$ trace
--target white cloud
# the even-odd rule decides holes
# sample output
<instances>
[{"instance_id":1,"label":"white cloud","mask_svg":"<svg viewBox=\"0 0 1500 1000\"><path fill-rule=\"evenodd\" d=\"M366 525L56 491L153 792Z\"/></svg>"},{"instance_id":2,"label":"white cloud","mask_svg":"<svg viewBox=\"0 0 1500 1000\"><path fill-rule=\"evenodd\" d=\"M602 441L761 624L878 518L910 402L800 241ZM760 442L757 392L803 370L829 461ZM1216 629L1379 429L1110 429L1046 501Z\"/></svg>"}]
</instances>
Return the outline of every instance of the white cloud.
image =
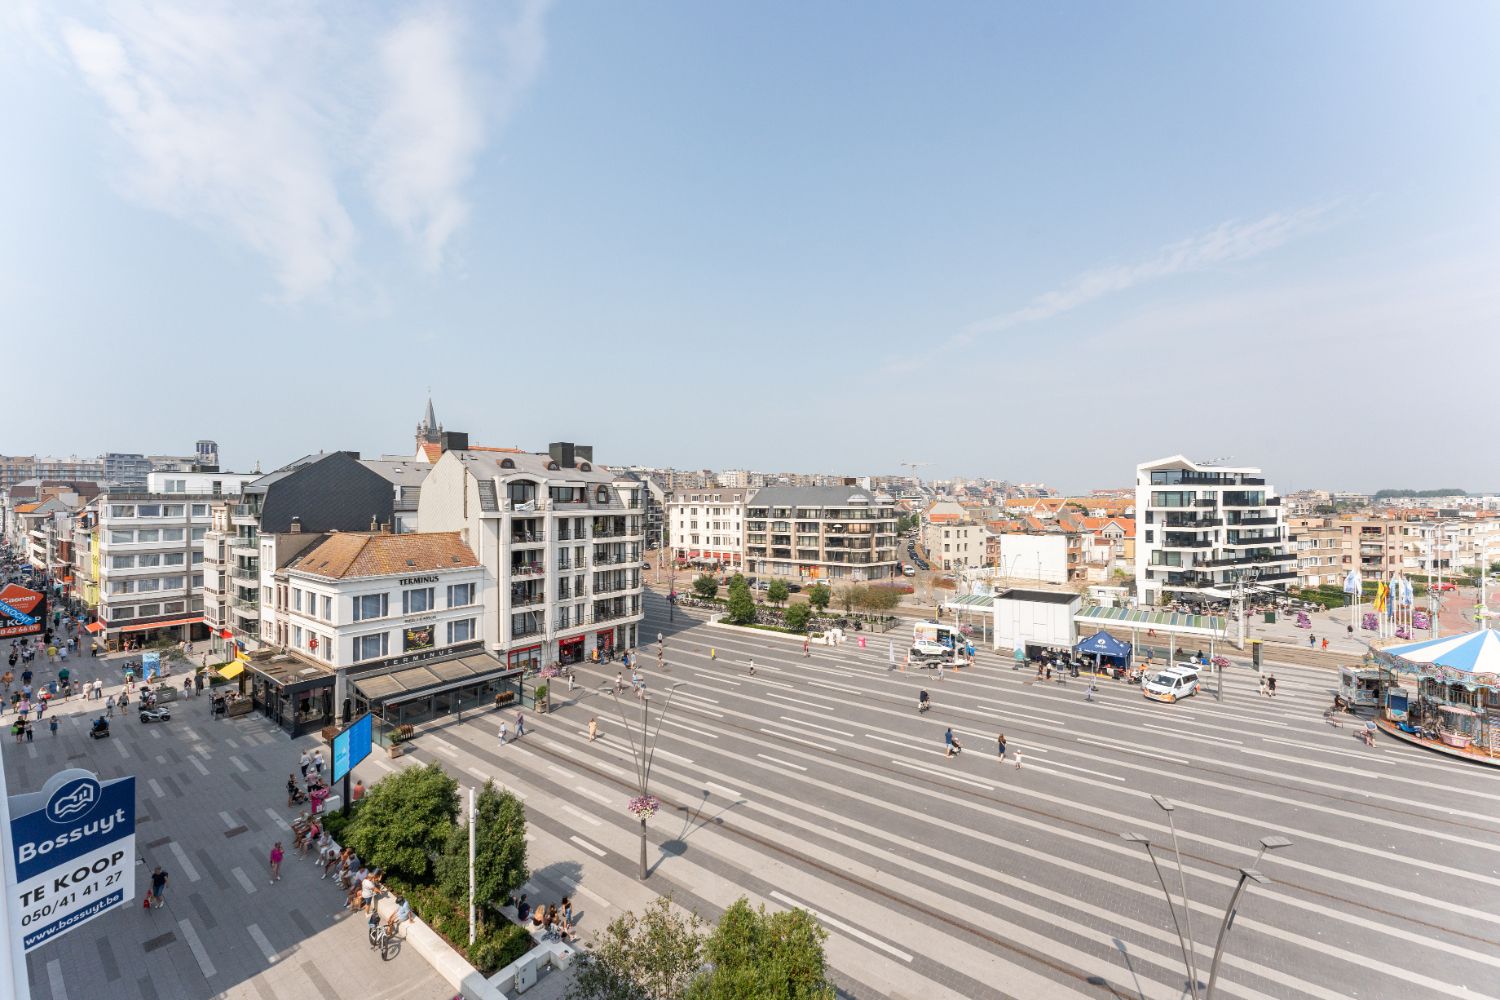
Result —
<instances>
[{"instance_id":1,"label":"white cloud","mask_svg":"<svg viewBox=\"0 0 1500 1000\"><path fill-rule=\"evenodd\" d=\"M953 339L954 347L970 343L977 337L1006 330L1025 324L1046 320L1099 299L1156 280L1210 269L1217 266L1248 259L1277 248L1313 228L1328 213L1328 205L1287 212L1276 212L1251 222L1226 222L1206 232L1162 248L1150 256L1131 263L1112 265L1085 272L1061 287L1043 294L1015 310L971 324Z\"/></svg>"},{"instance_id":2,"label":"white cloud","mask_svg":"<svg viewBox=\"0 0 1500 1000\"><path fill-rule=\"evenodd\" d=\"M99 98L130 156L117 169L125 193L150 207L237 241L269 261L286 296L303 298L350 271L359 238L351 206L358 193L340 189L345 179L365 177L373 203L431 268L441 264L445 247L470 215L464 192L492 126L502 125L541 70L546 0L521 0L511 21L498 25L490 7L476 6L471 19L437 5L393 24L289 0L251 5L209 3L106 4L101 13L57 20L60 49Z\"/></svg>"}]
</instances>

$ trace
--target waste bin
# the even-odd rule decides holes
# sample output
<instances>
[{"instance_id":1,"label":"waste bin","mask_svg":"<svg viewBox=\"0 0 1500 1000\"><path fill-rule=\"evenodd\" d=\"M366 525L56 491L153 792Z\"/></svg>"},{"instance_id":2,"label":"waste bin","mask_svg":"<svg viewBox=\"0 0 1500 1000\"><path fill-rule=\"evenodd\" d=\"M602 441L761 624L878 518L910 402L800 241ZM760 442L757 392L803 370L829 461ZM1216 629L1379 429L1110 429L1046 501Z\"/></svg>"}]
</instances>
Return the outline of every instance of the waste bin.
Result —
<instances>
[{"instance_id":1,"label":"waste bin","mask_svg":"<svg viewBox=\"0 0 1500 1000\"><path fill-rule=\"evenodd\" d=\"M1266 611L1264 614L1264 622L1267 624L1272 624L1276 623L1277 617L1275 611Z\"/></svg>"}]
</instances>

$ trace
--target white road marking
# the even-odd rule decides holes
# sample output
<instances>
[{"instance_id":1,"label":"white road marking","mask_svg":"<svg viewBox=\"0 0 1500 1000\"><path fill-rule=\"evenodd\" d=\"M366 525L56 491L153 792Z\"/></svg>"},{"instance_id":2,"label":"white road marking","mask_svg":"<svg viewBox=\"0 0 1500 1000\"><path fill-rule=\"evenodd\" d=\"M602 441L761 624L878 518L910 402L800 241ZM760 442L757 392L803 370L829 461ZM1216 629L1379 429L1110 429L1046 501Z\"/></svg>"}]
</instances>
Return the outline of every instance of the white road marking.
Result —
<instances>
[{"instance_id":1,"label":"white road marking","mask_svg":"<svg viewBox=\"0 0 1500 1000\"><path fill-rule=\"evenodd\" d=\"M559 766L549 764L548 769L554 772L562 775L566 777L572 777L572 773Z\"/></svg>"},{"instance_id":2,"label":"white road marking","mask_svg":"<svg viewBox=\"0 0 1500 1000\"><path fill-rule=\"evenodd\" d=\"M1146 755L1154 759L1168 760L1180 764L1189 764L1193 763L1190 759L1177 755L1103 738L1087 737L1077 737L1077 742L1094 745L1113 750L1128 750Z\"/></svg>"},{"instance_id":3,"label":"white road marking","mask_svg":"<svg viewBox=\"0 0 1500 1000\"><path fill-rule=\"evenodd\" d=\"M756 754L758 758L771 762L775 764L794 769L802 772L806 772L807 768L799 765L790 763L764 754Z\"/></svg>"},{"instance_id":4,"label":"white road marking","mask_svg":"<svg viewBox=\"0 0 1500 1000\"><path fill-rule=\"evenodd\" d=\"M696 712L718 718L722 719L724 717L722 713L716 712L696 705L691 703L683 703L678 706L686 710Z\"/></svg>"},{"instance_id":5,"label":"white road marking","mask_svg":"<svg viewBox=\"0 0 1500 1000\"><path fill-rule=\"evenodd\" d=\"M799 725L821 730L833 734L846 737L851 737L852 733L830 728L791 717L785 716L781 716L781 720Z\"/></svg>"},{"instance_id":6,"label":"white road marking","mask_svg":"<svg viewBox=\"0 0 1500 1000\"><path fill-rule=\"evenodd\" d=\"M189 761L202 775L207 776L209 775L209 771L199 759L195 756L190 756Z\"/></svg>"},{"instance_id":7,"label":"white road marking","mask_svg":"<svg viewBox=\"0 0 1500 1000\"><path fill-rule=\"evenodd\" d=\"M161 732L157 729L153 728L150 732L153 738L160 739L162 738Z\"/></svg>"},{"instance_id":8,"label":"white road marking","mask_svg":"<svg viewBox=\"0 0 1500 1000\"><path fill-rule=\"evenodd\" d=\"M716 789L725 794L733 798L743 798L740 792L712 781L705 781L704 784L709 787Z\"/></svg>"},{"instance_id":9,"label":"white road marking","mask_svg":"<svg viewBox=\"0 0 1500 1000\"><path fill-rule=\"evenodd\" d=\"M205 977L210 978L216 974L216 970L194 927L188 918L178 921L183 934Z\"/></svg>"},{"instance_id":10,"label":"white road marking","mask_svg":"<svg viewBox=\"0 0 1500 1000\"><path fill-rule=\"evenodd\" d=\"M778 738L795 742L805 745L817 750L825 752L829 750L827 743L821 743L811 740L788 734L772 729L761 727L759 731Z\"/></svg>"},{"instance_id":11,"label":"white road marking","mask_svg":"<svg viewBox=\"0 0 1500 1000\"><path fill-rule=\"evenodd\" d=\"M116 749L120 752L121 756L129 758L130 754L129 751L123 742L116 741L115 744Z\"/></svg>"},{"instance_id":12,"label":"white road marking","mask_svg":"<svg viewBox=\"0 0 1500 1000\"><path fill-rule=\"evenodd\" d=\"M995 786L959 775L899 759L891 758L892 763L927 773L941 776L946 779L976 786L991 791L995 791Z\"/></svg>"},{"instance_id":13,"label":"white road marking","mask_svg":"<svg viewBox=\"0 0 1500 1000\"><path fill-rule=\"evenodd\" d=\"M237 741L232 738L226 738L225 741L226 745L232 748L238 749L239 745Z\"/></svg>"},{"instance_id":14,"label":"white road marking","mask_svg":"<svg viewBox=\"0 0 1500 1000\"><path fill-rule=\"evenodd\" d=\"M263 810L272 820L278 826L285 832L290 832L292 827L273 809L268 807Z\"/></svg>"},{"instance_id":15,"label":"white road marking","mask_svg":"<svg viewBox=\"0 0 1500 1000\"><path fill-rule=\"evenodd\" d=\"M876 740L909 749L914 749L926 752L935 752L931 747L913 742L884 737L869 733L863 735L868 739Z\"/></svg>"},{"instance_id":16,"label":"white road marking","mask_svg":"<svg viewBox=\"0 0 1500 1000\"><path fill-rule=\"evenodd\" d=\"M235 755L230 755L229 760L242 772L248 772L250 769L241 758Z\"/></svg>"},{"instance_id":17,"label":"white road marking","mask_svg":"<svg viewBox=\"0 0 1500 1000\"><path fill-rule=\"evenodd\" d=\"M398 769L385 760L374 756L366 758L376 766L389 773L393 773Z\"/></svg>"},{"instance_id":18,"label":"white road marking","mask_svg":"<svg viewBox=\"0 0 1500 1000\"><path fill-rule=\"evenodd\" d=\"M1124 783L1126 779L1122 777L1073 765L1066 764L1055 760L1048 760L1045 766L1063 768L1088 774L1106 779Z\"/></svg>"},{"instance_id":19,"label":"white road marking","mask_svg":"<svg viewBox=\"0 0 1500 1000\"><path fill-rule=\"evenodd\" d=\"M167 846L175 856L181 869L186 873L190 881L196 882L201 878L196 869L192 864L183 848L175 841L170 841Z\"/></svg>"},{"instance_id":20,"label":"white road marking","mask_svg":"<svg viewBox=\"0 0 1500 1000\"><path fill-rule=\"evenodd\" d=\"M611 805L611 800L599 793L593 791L584 786L579 785L574 788L582 794L604 805Z\"/></svg>"},{"instance_id":21,"label":"white road marking","mask_svg":"<svg viewBox=\"0 0 1500 1000\"><path fill-rule=\"evenodd\" d=\"M46 964L46 969L53 1000L69 1000L62 974L60 960L51 960Z\"/></svg>"},{"instance_id":22,"label":"white road marking","mask_svg":"<svg viewBox=\"0 0 1500 1000\"><path fill-rule=\"evenodd\" d=\"M679 728L712 739L718 739L719 735L672 719L666 719L664 720L659 720L663 725L674 728Z\"/></svg>"},{"instance_id":23,"label":"white road marking","mask_svg":"<svg viewBox=\"0 0 1500 1000\"><path fill-rule=\"evenodd\" d=\"M472 767L467 768L468 772L483 780L492 780L492 776L488 774L479 768L470 766Z\"/></svg>"},{"instance_id":24,"label":"white road marking","mask_svg":"<svg viewBox=\"0 0 1500 1000\"><path fill-rule=\"evenodd\" d=\"M696 695L683 690L676 691L677 697L688 698L709 703L715 705L719 704L718 700Z\"/></svg>"},{"instance_id":25,"label":"white road marking","mask_svg":"<svg viewBox=\"0 0 1500 1000\"><path fill-rule=\"evenodd\" d=\"M226 811L220 811L218 815L224 822L227 828L231 829L238 825L238 821L229 813Z\"/></svg>"},{"instance_id":26,"label":"white road marking","mask_svg":"<svg viewBox=\"0 0 1500 1000\"><path fill-rule=\"evenodd\" d=\"M792 698L769 692L764 697L775 699L781 702L788 702L798 706L812 706L831 713L837 711L837 706L826 704L803 697Z\"/></svg>"},{"instance_id":27,"label":"white road marking","mask_svg":"<svg viewBox=\"0 0 1500 1000\"><path fill-rule=\"evenodd\" d=\"M597 893L584 886L575 879L564 877L560 880L574 892L588 897L593 899L602 906L608 907L612 905L605 899Z\"/></svg>"},{"instance_id":28,"label":"white road marking","mask_svg":"<svg viewBox=\"0 0 1500 1000\"><path fill-rule=\"evenodd\" d=\"M804 909L818 920L908 963L912 962L912 955L898 949L860 930L842 922L814 908L785 895L778 891L771 891L770 897L791 907Z\"/></svg>"},{"instance_id":29,"label":"white road marking","mask_svg":"<svg viewBox=\"0 0 1500 1000\"><path fill-rule=\"evenodd\" d=\"M1195 742L1242 746L1244 741L1216 737L1189 735L1174 729L1153 725L1149 723L1143 723L1142 728L1164 733L1174 738Z\"/></svg>"},{"instance_id":30,"label":"white road marking","mask_svg":"<svg viewBox=\"0 0 1500 1000\"><path fill-rule=\"evenodd\" d=\"M573 842L584 848L597 856L602 858L607 856L607 852L601 848L575 835L568 838Z\"/></svg>"},{"instance_id":31,"label":"white road marking","mask_svg":"<svg viewBox=\"0 0 1500 1000\"><path fill-rule=\"evenodd\" d=\"M238 867L231 868L231 873L247 893L252 894L256 892L256 887L245 873L242 868Z\"/></svg>"},{"instance_id":32,"label":"white road marking","mask_svg":"<svg viewBox=\"0 0 1500 1000\"><path fill-rule=\"evenodd\" d=\"M654 751L655 754L679 761L690 765L694 762L690 759L658 747Z\"/></svg>"},{"instance_id":33,"label":"white road marking","mask_svg":"<svg viewBox=\"0 0 1500 1000\"><path fill-rule=\"evenodd\" d=\"M246 926L247 932L261 950L268 962L273 963L277 961L278 956L275 949L258 926L252 923Z\"/></svg>"},{"instance_id":34,"label":"white road marking","mask_svg":"<svg viewBox=\"0 0 1500 1000\"><path fill-rule=\"evenodd\" d=\"M568 804L564 803L562 807L563 810L592 825L599 825L601 821L597 818L589 815Z\"/></svg>"},{"instance_id":35,"label":"white road marking","mask_svg":"<svg viewBox=\"0 0 1500 1000\"><path fill-rule=\"evenodd\" d=\"M162 798L166 797L165 791L156 779L148 779L147 784L158 798Z\"/></svg>"}]
</instances>

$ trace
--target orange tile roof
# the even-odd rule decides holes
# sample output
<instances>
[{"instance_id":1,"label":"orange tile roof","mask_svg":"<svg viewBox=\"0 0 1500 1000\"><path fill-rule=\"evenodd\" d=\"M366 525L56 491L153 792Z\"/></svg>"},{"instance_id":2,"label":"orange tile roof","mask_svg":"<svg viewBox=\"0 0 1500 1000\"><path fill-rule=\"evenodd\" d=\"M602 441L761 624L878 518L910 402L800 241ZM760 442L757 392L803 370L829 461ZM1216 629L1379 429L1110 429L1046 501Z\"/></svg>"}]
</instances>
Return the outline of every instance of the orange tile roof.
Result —
<instances>
[{"instance_id":1,"label":"orange tile roof","mask_svg":"<svg viewBox=\"0 0 1500 1000\"><path fill-rule=\"evenodd\" d=\"M425 442L420 445L423 454L429 462L436 462L442 453L442 449L441 444Z\"/></svg>"},{"instance_id":2,"label":"orange tile roof","mask_svg":"<svg viewBox=\"0 0 1500 1000\"><path fill-rule=\"evenodd\" d=\"M15 512L19 514L32 512L41 506L41 502L34 502L21 504L16 506Z\"/></svg>"},{"instance_id":3,"label":"orange tile roof","mask_svg":"<svg viewBox=\"0 0 1500 1000\"><path fill-rule=\"evenodd\" d=\"M317 576L337 579L422 573L479 567L479 562L457 532L423 532L403 534L338 532L331 535L302 556L289 568Z\"/></svg>"}]
</instances>

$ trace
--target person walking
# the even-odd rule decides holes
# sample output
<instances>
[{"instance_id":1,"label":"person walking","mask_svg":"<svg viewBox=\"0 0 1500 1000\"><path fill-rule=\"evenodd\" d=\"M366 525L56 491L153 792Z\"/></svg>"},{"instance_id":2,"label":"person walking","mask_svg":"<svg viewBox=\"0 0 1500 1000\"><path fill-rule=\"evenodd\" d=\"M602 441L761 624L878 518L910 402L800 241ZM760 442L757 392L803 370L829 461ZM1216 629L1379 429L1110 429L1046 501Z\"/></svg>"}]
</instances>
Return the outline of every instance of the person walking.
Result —
<instances>
[{"instance_id":1,"label":"person walking","mask_svg":"<svg viewBox=\"0 0 1500 1000\"><path fill-rule=\"evenodd\" d=\"M962 751L962 747L954 736L951 727L945 730L944 742L945 740L945 756L951 758Z\"/></svg>"},{"instance_id":2,"label":"person walking","mask_svg":"<svg viewBox=\"0 0 1500 1000\"><path fill-rule=\"evenodd\" d=\"M299 767L301 776L305 781L308 772L311 766L311 758L308 752L304 749L299 758Z\"/></svg>"},{"instance_id":3,"label":"person walking","mask_svg":"<svg viewBox=\"0 0 1500 1000\"><path fill-rule=\"evenodd\" d=\"M1268 674L1267 679L1267 685L1268 695L1271 697L1275 697L1277 684L1274 674Z\"/></svg>"},{"instance_id":4,"label":"person walking","mask_svg":"<svg viewBox=\"0 0 1500 1000\"><path fill-rule=\"evenodd\" d=\"M321 781L323 771L325 766L325 762L320 749L314 749L312 757L312 765L319 780Z\"/></svg>"},{"instance_id":5,"label":"person walking","mask_svg":"<svg viewBox=\"0 0 1500 1000\"><path fill-rule=\"evenodd\" d=\"M756 672L754 659L752 657L749 661L749 675L754 676Z\"/></svg>"},{"instance_id":6,"label":"person walking","mask_svg":"<svg viewBox=\"0 0 1500 1000\"><path fill-rule=\"evenodd\" d=\"M802 650L805 658L810 658L810 644L809 640L805 638L802 644Z\"/></svg>"},{"instance_id":7,"label":"person walking","mask_svg":"<svg viewBox=\"0 0 1500 1000\"><path fill-rule=\"evenodd\" d=\"M59 726L57 718L53 717L49 723L49 727L51 734L54 738L57 736Z\"/></svg>"},{"instance_id":8,"label":"person walking","mask_svg":"<svg viewBox=\"0 0 1500 1000\"><path fill-rule=\"evenodd\" d=\"M1309 634L1309 647L1311 648L1315 645L1317 640L1315 635Z\"/></svg>"},{"instance_id":9,"label":"person walking","mask_svg":"<svg viewBox=\"0 0 1500 1000\"><path fill-rule=\"evenodd\" d=\"M710 657L711 661L716 660L716 650L713 646L710 649Z\"/></svg>"},{"instance_id":10,"label":"person walking","mask_svg":"<svg viewBox=\"0 0 1500 1000\"><path fill-rule=\"evenodd\" d=\"M588 741L593 743L596 739L598 734L598 728L597 719L591 717L588 724Z\"/></svg>"},{"instance_id":11,"label":"person walking","mask_svg":"<svg viewBox=\"0 0 1500 1000\"><path fill-rule=\"evenodd\" d=\"M1003 764L1005 760L1007 748L1005 735L1001 732L997 737L997 754L999 762Z\"/></svg>"},{"instance_id":12,"label":"person walking","mask_svg":"<svg viewBox=\"0 0 1500 1000\"><path fill-rule=\"evenodd\" d=\"M164 904L164 895L170 875L159 866L155 866L151 875L151 887L149 895L150 905L154 908L158 908Z\"/></svg>"},{"instance_id":13,"label":"person walking","mask_svg":"<svg viewBox=\"0 0 1500 1000\"><path fill-rule=\"evenodd\" d=\"M270 862L270 880L268 884L274 884L274 882L280 880L280 867L284 857L284 852L282 846L282 842L276 841L271 850L269 858Z\"/></svg>"},{"instance_id":14,"label":"person walking","mask_svg":"<svg viewBox=\"0 0 1500 1000\"><path fill-rule=\"evenodd\" d=\"M1258 686L1258 692L1260 696L1265 696L1267 693L1267 681L1265 675L1262 674L1259 679Z\"/></svg>"},{"instance_id":15,"label":"person walking","mask_svg":"<svg viewBox=\"0 0 1500 1000\"><path fill-rule=\"evenodd\" d=\"M499 743L502 747L506 744L508 732L507 724L502 720L499 725L498 734L498 739Z\"/></svg>"},{"instance_id":16,"label":"person walking","mask_svg":"<svg viewBox=\"0 0 1500 1000\"><path fill-rule=\"evenodd\" d=\"M1328 640L1326 636L1321 639L1321 649L1325 652L1328 648Z\"/></svg>"},{"instance_id":17,"label":"person walking","mask_svg":"<svg viewBox=\"0 0 1500 1000\"><path fill-rule=\"evenodd\" d=\"M570 694L574 691L575 680L573 671L569 670L567 674L567 689Z\"/></svg>"},{"instance_id":18,"label":"person walking","mask_svg":"<svg viewBox=\"0 0 1500 1000\"><path fill-rule=\"evenodd\" d=\"M96 678L93 683L93 696L95 700L99 700L102 696L102 687L103 689L102 679Z\"/></svg>"},{"instance_id":19,"label":"person walking","mask_svg":"<svg viewBox=\"0 0 1500 1000\"><path fill-rule=\"evenodd\" d=\"M518 740L524 736L525 732L524 712L518 711L516 719L516 737Z\"/></svg>"},{"instance_id":20,"label":"person walking","mask_svg":"<svg viewBox=\"0 0 1500 1000\"><path fill-rule=\"evenodd\" d=\"M616 697L622 692L624 684L623 672L617 672L614 690Z\"/></svg>"}]
</instances>

